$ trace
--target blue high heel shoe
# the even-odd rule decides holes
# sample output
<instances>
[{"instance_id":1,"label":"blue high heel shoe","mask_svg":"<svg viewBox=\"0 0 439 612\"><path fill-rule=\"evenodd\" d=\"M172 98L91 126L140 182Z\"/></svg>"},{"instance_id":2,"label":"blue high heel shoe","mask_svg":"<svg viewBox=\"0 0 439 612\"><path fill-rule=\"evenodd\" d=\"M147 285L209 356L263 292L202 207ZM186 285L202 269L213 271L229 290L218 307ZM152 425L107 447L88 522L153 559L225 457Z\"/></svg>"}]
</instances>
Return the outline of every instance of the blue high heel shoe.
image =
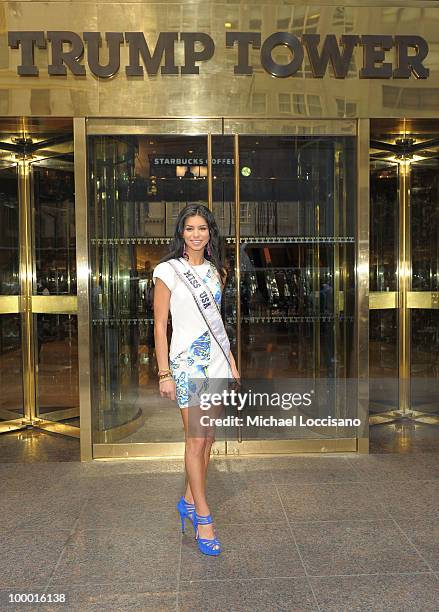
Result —
<instances>
[{"instance_id":1,"label":"blue high heel shoe","mask_svg":"<svg viewBox=\"0 0 439 612\"><path fill-rule=\"evenodd\" d=\"M211 539L200 538L198 531L198 525L205 525L210 524L213 522L210 514L206 516L202 516L195 513L195 519L196 537L199 549L202 553L207 555L214 556L218 556L222 551L220 542L217 538Z\"/></svg>"},{"instance_id":2,"label":"blue high heel shoe","mask_svg":"<svg viewBox=\"0 0 439 612\"><path fill-rule=\"evenodd\" d=\"M186 532L185 531L185 520L186 518L190 520L194 528L194 533L196 532L195 519L195 505L190 503L185 500L184 496L182 496L176 506L180 516L182 529L182 533Z\"/></svg>"}]
</instances>

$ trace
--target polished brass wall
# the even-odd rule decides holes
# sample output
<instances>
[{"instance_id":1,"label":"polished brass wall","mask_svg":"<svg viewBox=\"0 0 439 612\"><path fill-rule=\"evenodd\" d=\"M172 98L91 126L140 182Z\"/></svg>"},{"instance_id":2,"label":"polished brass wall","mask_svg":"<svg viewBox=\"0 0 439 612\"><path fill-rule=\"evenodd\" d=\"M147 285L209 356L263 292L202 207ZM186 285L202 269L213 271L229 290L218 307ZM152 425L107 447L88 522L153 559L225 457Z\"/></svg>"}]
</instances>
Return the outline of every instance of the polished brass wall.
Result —
<instances>
[{"instance_id":1,"label":"polished brass wall","mask_svg":"<svg viewBox=\"0 0 439 612\"><path fill-rule=\"evenodd\" d=\"M262 117L342 117L361 118L402 116L411 117L438 116L439 76L439 5L438 1L404 2L352 1L341 4L332 0L315 3L293 1L286 3L271 0L249 3L228 3L206 0L190 2L125 3L87 2L28 2L0 3L2 33L17 30L66 30L81 34L87 31L143 31L148 40L154 43L158 32L206 32L216 41L215 57L200 65L200 75L159 75L153 78L127 77L123 68L127 63L128 46L121 45L121 70L111 79L98 79L89 73L83 78L69 74L65 77L47 76L48 59L47 50L35 49L35 60L40 69L38 77L19 77L17 73L21 50L4 48L0 81L0 115L94 117L191 117L195 116ZM338 37L343 34L421 35L429 43L430 51L425 63L431 74L428 79L359 79L359 71L362 63L361 48L357 49L347 79L335 79L328 70L324 78L313 78L307 65L293 80L273 78L260 67L259 50L249 54L256 68L252 76L234 75L237 51L225 47L225 31L260 31L263 39L275 31L288 31L300 37L304 33L334 34ZM288 52L278 53L280 63L289 62ZM393 52L389 52L387 60L394 60ZM176 60L182 60L179 47Z\"/></svg>"}]
</instances>

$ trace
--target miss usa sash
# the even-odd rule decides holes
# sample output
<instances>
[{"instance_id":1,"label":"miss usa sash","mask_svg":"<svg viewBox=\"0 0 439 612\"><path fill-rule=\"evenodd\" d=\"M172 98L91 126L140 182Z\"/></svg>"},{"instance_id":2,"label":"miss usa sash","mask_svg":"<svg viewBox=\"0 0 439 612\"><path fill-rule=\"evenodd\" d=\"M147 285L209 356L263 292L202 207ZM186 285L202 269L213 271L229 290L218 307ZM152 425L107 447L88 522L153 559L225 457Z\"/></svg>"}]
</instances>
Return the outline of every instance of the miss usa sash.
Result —
<instances>
[{"instance_id":1,"label":"miss usa sash","mask_svg":"<svg viewBox=\"0 0 439 612\"><path fill-rule=\"evenodd\" d=\"M215 300L208 286L188 263L184 258L180 258L167 261L173 268L177 276L189 290L210 332L222 351L231 371L231 365L229 356L230 352L230 344L220 312Z\"/></svg>"}]
</instances>

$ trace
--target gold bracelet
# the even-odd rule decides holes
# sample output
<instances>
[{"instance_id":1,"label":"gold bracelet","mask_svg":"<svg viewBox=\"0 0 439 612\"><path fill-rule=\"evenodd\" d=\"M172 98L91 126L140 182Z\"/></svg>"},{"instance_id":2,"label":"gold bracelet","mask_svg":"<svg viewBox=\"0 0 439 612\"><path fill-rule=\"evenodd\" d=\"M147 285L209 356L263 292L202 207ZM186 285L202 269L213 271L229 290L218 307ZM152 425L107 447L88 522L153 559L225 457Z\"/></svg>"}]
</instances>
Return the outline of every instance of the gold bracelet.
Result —
<instances>
[{"instance_id":1,"label":"gold bracelet","mask_svg":"<svg viewBox=\"0 0 439 612\"><path fill-rule=\"evenodd\" d=\"M171 370L169 369L165 370L159 370L158 373L158 377L167 375L171 374Z\"/></svg>"},{"instance_id":2,"label":"gold bracelet","mask_svg":"<svg viewBox=\"0 0 439 612\"><path fill-rule=\"evenodd\" d=\"M173 381L174 379L173 380L172 376L167 376L169 377L165 377L159 380L159 384L163 382L169 381Z\"/></svg>"}]
</instances>

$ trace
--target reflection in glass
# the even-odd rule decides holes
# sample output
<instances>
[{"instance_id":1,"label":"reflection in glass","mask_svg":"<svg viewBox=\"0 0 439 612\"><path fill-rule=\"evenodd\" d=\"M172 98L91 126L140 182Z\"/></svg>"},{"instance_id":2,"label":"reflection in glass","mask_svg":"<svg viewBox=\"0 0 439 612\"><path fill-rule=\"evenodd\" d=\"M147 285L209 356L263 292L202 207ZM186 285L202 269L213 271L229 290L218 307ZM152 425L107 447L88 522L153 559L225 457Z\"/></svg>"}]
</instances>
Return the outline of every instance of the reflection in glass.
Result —
<instances>
[{"instance_id":1,"label":"reflection in glass","mask_svg":"<svg viewBox=\"0 0 439 612\"><path fill-rule=\"evenodd\" d=\"M247 378L269 379L284 378L332 379L353 376L353 322L355 299L353 266L355 257L355 139L351 137L334 137L278 136L268 137L240 136L241 262L242 350L242 375ZM327 429L327 436L338 435Z\"/></svg>"},{"instance_id":2,"label":"reflection in glass","mask_svg":"<svg viewBox=\"0 0 439 612\"><path fill-rule=\"evenodd\" d=\"M399 164L381 161L373 161L370 168L370 291L376 292L383 291L396 291L398 287L397 277L398 261L398 241L399 197L398 182Z\"/></svg>"},{"instance_id":3,"label":"reflection in glass","mask_svg":"<svg viewBox=\"0 0 439 612\"><path fill-rule=\"evenodd\" d=\"M43 168L33 167L33 191L35 215L35 247L36 289L35 293L45 295L76 295L76 248L75 225L74 176L73 171L51 168Z\"/></svg>"},{"instance_id":4,"label":"reflection in glass","mask_svg":"<svg viewBox=\"0 0 439 612\"><path fill-rule=\"evenodd\" d=\"M181 417L168 401L159 397L157 389L157 368L154 352L152 270L167 252L178 214L190 202L207 203L208 190L207 169L207 137L145 135L141 136L107 136L91 137L89 141L90 177L89 211L91 268L92 332L92 376L94 415L94 441L122 440L128 442L181 441Z\"/></svg>"},{"instance_id":5,"label":"reflection in glass","mask_svg":"<svg viewBox=\"0 0 439 612\"><path fill-rule=\"evenodd\" d=\"M212 136L212 170L213 192L213 210L220 232L224 239L225 254L225 263L227 271L227 276L222 298L222 315L231 345L232 352L237 358L236 311L236 292L235 259L236 230L235 219L234 158L234 140L232 136Z\"/></svg>"},{"instance_id":6,"label":"reflection in glass","mask_svg":"<svg viewBox=\"0 0 439 612\"><path fill-rule=\"evenodd\" d=\"M369 369L370 383L369 387L370 399L370 414L377 414L391 410L397 410L399 406L399 387L398 382L399 370L398 347L398 313L396 309L376 310L369 311L370 322L369 327Z\"/></svg>"},{"instance_id":7,"label":"reflection in glass","mask_svg":"<svg viewBox=\"0 0 439 612\"><path fill-rule=\"evenodd\" d=\"M0 168L0 295L16 295L20 294L19 275L19 217L18 194L18 181L17 166L6 168ZM6 421L19 418L24 416L24 409L22 380L21 319L19 314L0 314L0 387L1 391L0 406L0 421Z\"/></svg>"},{"instance_id":8,"label":"reflection in glass","mask_svg":"<svg viewBox=\"0 0 439 612\"><path fill-rule=\"evenodd\" d=\"M36 340L35 358L37 373L37 413L39 417L72 425L79 426L79 397L78 374L78 350L77 317L72 315L39 314L34 316Z\"/></svg>"},{"instance_id":9,"label":"reflection in glass","mask_svg":"<svg viewBox=\"0 0 439 612\"><path fill-rule=\"evenodd\" d=\"M276 342L277 372L335 376L334 365L337 355L328 353L328 332L333 329L335 320L344 319L342 301L347 299L350 308L353 292L352 278L348 274L353 263L354 249L354 226L355 176L352 168L355 154L353 138L267 137L241 137L240 163L241 167L241 270L243 285L241 292L244 320L250 336L265 328L287 334L285 344L291 351L283 353ZM293 348L294 342L290 336L299 323L300 335L307 336L305 322L312 331L311 337L319 330L325 339L310 346L308 336L306 352L310 361L307 366ZM266 367L264 359L253 356L262 372ZM320 352L322 357L317 364L315 351ZM338 362L337 368L342 367L342 362Z\"/></svg>"},{"instance_id":10,"label":"reflection in glass","mask_svg":"<svg viewBox=\"0 0 439 612\"><path fill-rule=\"evenodd\" d=\"M439 285L439 180L439 159L434 158L411 164L410 180L411 216L412 275L412 289L422 291L439 291Z\"/></svg>"},{"instance_id":11,"label":"reflection in glass","mask_svg":"<svg viewBox=\"0 0 439 612\"><path fill-rule=\"evenodd\" d=\"M0 421L9 420L19 418L24 416L24 410L22 380L21 326L20 315L11 314L13 315L0 315L0 387L1 391L0 398Z\"/></svg>"},{"instance_id":12,"label":"reflection in glass","mask_svg":"<svg viewBox=\"0 0 439 612\"><path fill-rule=\"evenodd\" d=\"M17 166L6 168L0 168L0 295L15 295L19 294L19 219L18 196L18 183Z\"/></svg>"},{"instance_id":13,"label":"reflection in glass","mask_svg":"<svg viewBox=\"0 0 439 612\"><path fill-rule=\"evenodd\" d=\"M439 414L439 310L411 309L411 327L412 331L411 342L411 408L416 411Z\"/></svg>"}]
</instances>

